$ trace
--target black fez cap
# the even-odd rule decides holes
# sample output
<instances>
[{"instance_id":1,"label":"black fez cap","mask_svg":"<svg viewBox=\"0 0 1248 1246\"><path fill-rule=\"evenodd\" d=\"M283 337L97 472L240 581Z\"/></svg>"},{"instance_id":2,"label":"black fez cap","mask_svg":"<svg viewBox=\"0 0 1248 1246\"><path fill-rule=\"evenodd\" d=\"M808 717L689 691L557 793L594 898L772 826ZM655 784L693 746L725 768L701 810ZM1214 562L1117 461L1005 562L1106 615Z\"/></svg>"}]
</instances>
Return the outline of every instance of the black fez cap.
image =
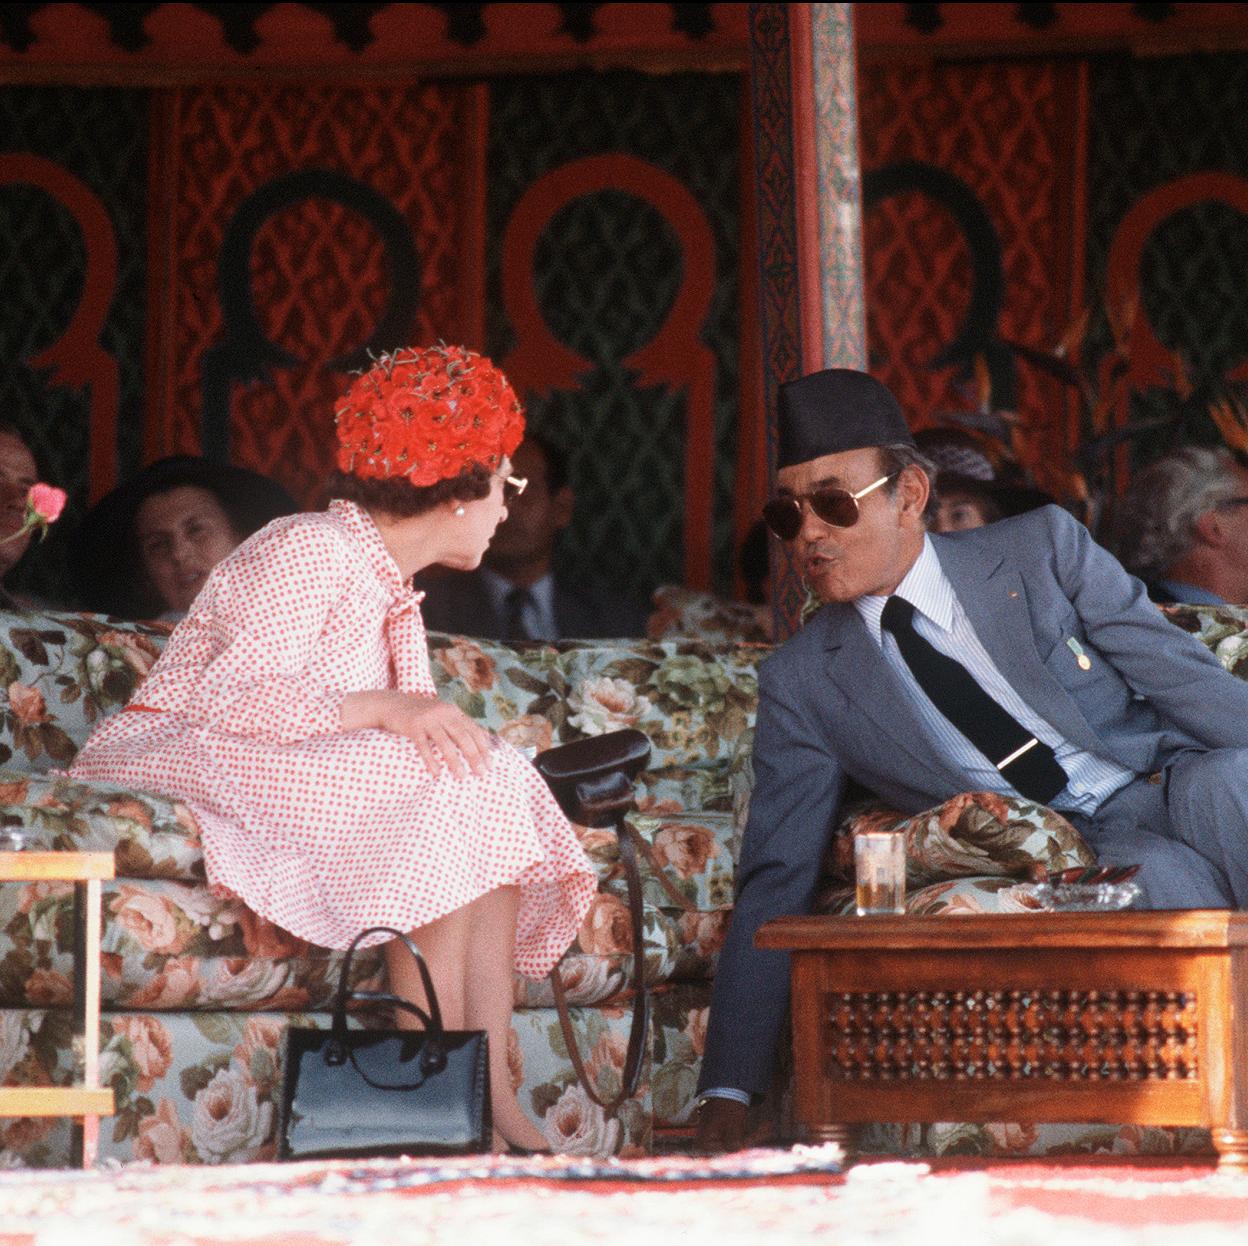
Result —
<instances>
[{"instance_id":1,"label":"black fez cap","mask_svg":"<svg viewBox=\"0 0 1248 1246\"><path fill-rule=\"evenodd\" d=\"M915 444L895 396L881 383L866 373L850 369L836 368L816 372L780 386L778 398L779 448L778 468L784 468L835 453L890 444Z\"/></svg>"}]
</instances>

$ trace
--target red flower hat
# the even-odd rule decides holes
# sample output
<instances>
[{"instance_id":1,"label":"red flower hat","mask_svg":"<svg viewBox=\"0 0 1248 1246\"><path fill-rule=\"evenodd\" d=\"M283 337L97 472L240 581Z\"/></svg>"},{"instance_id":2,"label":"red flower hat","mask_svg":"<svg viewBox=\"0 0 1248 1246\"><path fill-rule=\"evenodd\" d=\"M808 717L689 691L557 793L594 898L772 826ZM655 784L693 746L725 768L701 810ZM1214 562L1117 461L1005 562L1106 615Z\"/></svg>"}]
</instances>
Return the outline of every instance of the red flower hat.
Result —
<instances>
[{"instance_id":1,"label":"red flower hat","mask_svg":"<svg viewBox=\"0 0 1248 1246\"><path fill-rule=\"evenodd\" d=\"M365 479L403 478L420 487L453 477L474 464L493 470L518 446L524 432L523 406L502 372L487 358L465 347L440 345L385 354L353 382L336 412L339 469Z\"/></svg>"}]
</instances>

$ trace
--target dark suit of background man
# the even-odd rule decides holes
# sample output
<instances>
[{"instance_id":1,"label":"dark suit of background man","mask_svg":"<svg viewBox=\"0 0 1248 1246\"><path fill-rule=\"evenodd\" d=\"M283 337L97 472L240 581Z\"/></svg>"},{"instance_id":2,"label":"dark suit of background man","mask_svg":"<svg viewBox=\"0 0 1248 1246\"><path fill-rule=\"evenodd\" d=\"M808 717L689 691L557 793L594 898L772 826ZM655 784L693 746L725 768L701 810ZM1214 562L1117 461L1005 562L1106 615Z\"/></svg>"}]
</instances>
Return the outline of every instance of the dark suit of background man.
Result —
<instances>
[{"instance_id":1,"label":"dark suit of background man","mask_svg":"<svg viewBox=\"0 0 1248 1246\"><path fill-rule=\"evenodd\" d=\"M568 481L564 456L552 443L530 431L513 456L511 473L527 480L527 488L508 507L508 517L498 529L478 570L466 573L450 573L419 583L428 593L421 609L428 629L495 639L534 639L628 637L645 635L646 614L638 605L592 584L571 584L553 569L553 556L559 535L572 520L575 498Z\"/></svg>"},{"instance_id":2,"label":"dark suit of background man","mask_svg":"<svg viewBox=\"0 0 1248 1246\"><path fill-rule=\"evenodd\" d=\"M778 485L783 501L766 512L824 607L762 666L754 754L755 785L738 868L736 907L717 971L701 1077L698 1140L705 1151L741 1145L749 1100L768 1088L788 998L788 956L752 946L756 928L776 915L808 913L848 776L910 815L971 789L1023 793L1066 814L1105 863L1140 863L1146 908L1243 906L1248 897L1248 685L1225 672L1203 645L1165 620L1135 580L1068 514L1053 505L970 531L928 536L929 475L892 394L864 373L832 369L790 383L781 389ZM1019 755L987 756L954 722L960 719L972 732L1004 712ZM830 487L860 495L855 504L815 493ZM967 704L980 707L973 721L962 711Z\"/></svg>"}]
</instances>

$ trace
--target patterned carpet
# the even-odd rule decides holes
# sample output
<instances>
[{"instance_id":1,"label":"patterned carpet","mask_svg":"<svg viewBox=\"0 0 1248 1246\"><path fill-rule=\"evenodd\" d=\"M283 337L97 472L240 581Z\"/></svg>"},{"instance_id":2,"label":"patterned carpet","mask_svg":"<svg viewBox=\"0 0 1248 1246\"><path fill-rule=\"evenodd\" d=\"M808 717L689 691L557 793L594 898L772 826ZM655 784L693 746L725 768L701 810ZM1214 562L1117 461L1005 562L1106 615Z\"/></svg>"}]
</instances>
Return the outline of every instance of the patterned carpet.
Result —
<instances>
[{"instance_id":1,"label":"patterned carpet","mask_svg":"<svg viewBox=\"0 0 1248 1246\"><path fill-rule=\"evenodd\" d=\"M1248 1178L1217 1175L1208 1168L1162 1164L949 1164L935 1170L922 1163L866 1163L841 1174L835 1147L746 1152L711 1162L683 1158L606 1162L485 1157L456 1161L388 1161L253 1165L214 1169L135 1166L91 1173L19 1171L0 1172L0 1246L268 1246L453 1246L500 1241L562 1246L609 1238L613 1244L725 1246L811 1242L881 1246L941 1246L945 1243L1000 1246L1175 1246L1177 1229L1185 1246L1227 1246L1244 1241L1248 1215Z\"/></svg>"}]
</instances>

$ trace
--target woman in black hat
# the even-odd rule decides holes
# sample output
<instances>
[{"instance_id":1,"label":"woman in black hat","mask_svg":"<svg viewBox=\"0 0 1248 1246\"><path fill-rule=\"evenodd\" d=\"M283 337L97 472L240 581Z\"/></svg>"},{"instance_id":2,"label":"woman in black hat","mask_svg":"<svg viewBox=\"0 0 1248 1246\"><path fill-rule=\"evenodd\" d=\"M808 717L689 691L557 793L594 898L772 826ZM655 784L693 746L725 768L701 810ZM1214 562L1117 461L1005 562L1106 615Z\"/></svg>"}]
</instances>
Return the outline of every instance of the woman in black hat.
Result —
<instances>
[{"instance_id":1,"label":"woman in black hat","mask_svg":"<svg viewBox=\"0 0 1248 1246\"><path fill-rule=\"evenodd\" d=\"M192 456L171 456L153 463L91 508L71 541L71 563L80 604L89 610L130 618L182 618L215 565L245 539L273 519L299 510L285 489L269 478L248 470Z\"/></svg>"}]
</instances>

